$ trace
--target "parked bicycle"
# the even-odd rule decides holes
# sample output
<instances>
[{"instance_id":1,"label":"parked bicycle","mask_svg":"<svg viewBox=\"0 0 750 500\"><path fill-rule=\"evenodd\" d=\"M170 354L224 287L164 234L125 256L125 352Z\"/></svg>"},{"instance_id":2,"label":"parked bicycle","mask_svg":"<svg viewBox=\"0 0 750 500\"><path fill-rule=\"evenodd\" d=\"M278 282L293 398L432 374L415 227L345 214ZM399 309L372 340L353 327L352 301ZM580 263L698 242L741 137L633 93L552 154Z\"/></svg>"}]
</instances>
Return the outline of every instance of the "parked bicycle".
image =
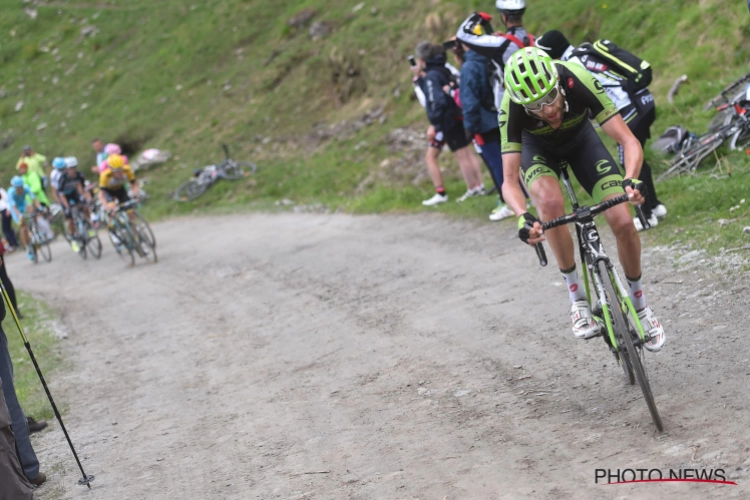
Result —
<instances>
[{"instance_id":1,"label":"parked bicycle","mask_svg":"<svg viewBox=\"0 0 750 500\"><path fill-rule=\"evenodd\" d=\"M78 254L86 260L88 252L97 259L101 258L102 250L102 244L97 232L92 223L89 217L87 217L80 205L76 204L71 206L74 227L76 232L72 235L68 234L66 238L70 241L76 241L79 246Z\"/></svg>"},{"instance_id":2,"label":"parked bicycle","mask_svg":"<svg viewBox=\"0 0 750 500\"><path fill-rule=\"evenodd\" d=\"M148 223L136 210L138 203L135 199L119 206L110 216L110 225L108 234L117 254L127 263L131 266L135 264L135 254L151 263L156 263L158 260L156 252L156 240Z\"/></svg>"},{"instance_id":3,"label":"parked bicycle","mask_svg":"<svg viewBox=\"0 0 750 500\"><path fill-rule=\"evenodd\" d=\"M663 424L654 400L645 366L645 355L643 346L651 339L644 331L628 293L612 262L606 254L594 221L596 215L618 204L629 202L626 194L602 202L591 207L579 206L574 190L567 171L567 165L562 164L561 169L561 177L573 209L571 214L543 223L542 228L546 230L571 223L575 223L582 268L586 295L595 319L602 329L597 336L601 336L625 374L629 384L633 385L637 379L655 426L659 431L663 431ZM545 252L541 244L536 244L536 249L541 265L547 265ZM636 212L645 228L649 227L641 210L637 207Z\"/></svg>"},{"instance_id":4,"label":"parked bicycle","mask_svg":"<svg viewBox=\"0 0 750 500\"><path fill-rule=\"evenodd\" d=\"M730 97L727 92L724 99L728 101L724 105L731 114L727 124L720 127L716 130L698 137L688 137L684 142L680 151L670 163L668 168L657 180L661 181L678 174L695 172L702 161L720 147L728 139L728 145L731 150L743 149L750 144L750 116L748 116L748 101L743 99L730 104Z\"/></svg>"},{"instance_id":5,"label":"parked bicycle","mask_svg":"<svg viewBox=\"0 0 750 500\"><path fill-rule=\"evenodd\" d=\"M202 195L206 190L220 179L233 180L238 180L246 176L253 174L257 171L257 166L251 162L238 162L230 158L228 148L226 144L222 144L222 148L226 157L219 165L210 165L203 168L194 170L192 179L181 185L175 192L174 199L178 201L191 201L196 199Z\"/></svg>"},{"instance_id":6,"label":"parked bicycle","mask_svg":"<svg viewBox=\"0 0 750 500\"><path fill-rule=\"evenodd\" d=\"M31 215L26 215L25 218L29 233L29 240L33 256L32 260L35 264L38 263L38 256L40 253L46 262L50 262L52 259L52 255L50 245L49 246L50 241L46 236L39 226L36 217L45 215L42 211L38 211Z\"/></svg>"}]
</instances>

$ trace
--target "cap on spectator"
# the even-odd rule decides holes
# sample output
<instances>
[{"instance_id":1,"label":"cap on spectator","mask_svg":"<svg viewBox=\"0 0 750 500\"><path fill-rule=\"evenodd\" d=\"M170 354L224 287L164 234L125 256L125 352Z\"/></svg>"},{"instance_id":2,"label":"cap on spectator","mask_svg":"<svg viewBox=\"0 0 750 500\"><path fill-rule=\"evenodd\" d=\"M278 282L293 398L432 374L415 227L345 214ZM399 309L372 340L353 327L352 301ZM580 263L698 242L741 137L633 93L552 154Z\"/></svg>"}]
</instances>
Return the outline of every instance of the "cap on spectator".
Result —
<instances>
[{"instance_id":1,"label":"cap on spectator","mask_svg":"<svg viewBox=\"0 0 750 500\"><path fill-rule=\"evenodd\" d=\"M32 149L30 145L26 145L23 147L23 151L26 152L32 151Z\"/></svg>"},{"instance_id":2,"label":"cap on spectator","mask_svg":"<svg viewBox=\"0 0 750 500\"><path fill-rule=\"evenodd\" d=\"M565 36L558 30L552 30L545 33L536 40L535 46L540 49L544 50L552 59L560 59L571 44Z\"/></svg>"}]
</instances>

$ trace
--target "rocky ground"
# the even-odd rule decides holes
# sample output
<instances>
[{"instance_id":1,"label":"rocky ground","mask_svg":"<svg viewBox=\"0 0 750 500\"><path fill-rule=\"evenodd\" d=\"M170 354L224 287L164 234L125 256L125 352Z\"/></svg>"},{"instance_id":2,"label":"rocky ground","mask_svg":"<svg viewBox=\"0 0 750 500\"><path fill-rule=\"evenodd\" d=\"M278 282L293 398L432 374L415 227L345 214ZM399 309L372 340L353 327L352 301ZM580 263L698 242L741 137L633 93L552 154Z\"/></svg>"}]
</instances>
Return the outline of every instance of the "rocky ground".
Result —
<instances>
[{"instance_id":1,"label":"rocky ground","mask_svg":"<svg viewBox=\"0 0 750 500\"><path fill-rule=\"evenodd\" d=\"M69 334L62 344L73 369L50 380L53 393L66 409L66 421L88 473L96 475L92 491L76 485L77 470L56 423L34 440L49 482L38 491L40 499L305 499L686 498L745 498L749 497L748 388L750 349L745 346L749 313L747 276L732 262L717 263L704 255L659 248L645 250L645 293L667 327L668 343L661 353L648 356L648 369L666 433L656 434L638 386L629 386L600 339L577 341L569 330L567 295L555 267L539 268L534 253L516 241L512 223L478 224L432 216L369 216L282 214L184 219L155 224L160 263L126 268L107 244L102 261L82 261L61 243L55 243L53 263L32 265L20 254L7 261L16 285L46 300L59 312ZM739 486L687 483L595 485L595 470L602 469L720 469Z\"/></svg>"}]
</instances>

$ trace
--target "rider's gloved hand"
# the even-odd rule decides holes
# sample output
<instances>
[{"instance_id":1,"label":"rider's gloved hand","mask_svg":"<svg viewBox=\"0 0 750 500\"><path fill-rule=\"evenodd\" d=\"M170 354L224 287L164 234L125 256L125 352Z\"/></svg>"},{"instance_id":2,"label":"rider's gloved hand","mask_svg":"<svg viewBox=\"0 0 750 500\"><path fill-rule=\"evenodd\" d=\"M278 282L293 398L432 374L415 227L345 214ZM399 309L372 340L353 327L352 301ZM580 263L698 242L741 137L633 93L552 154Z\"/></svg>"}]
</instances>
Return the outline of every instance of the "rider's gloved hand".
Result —
<instances>
[{"instance_id":1,"label":"rider's gloved hand","mask_svg":"<svg viewBox=\"0 0 750 500\"><path fill-rule=\"evenodd\" d=\"M542 239L542 229L539 221L532 213L526 212L518 217L518 233L519 237L524 243L531 244L539 243Z\"/></svg>"},{"instance_id":2,"label":"rider's gloved hand","mask_svg":"<svg viewBox=\"0 0 750 500\"><path fill-rule=\"evenodd\" d=\"M635 205L640 205L644 203L647 190L644 182L637 179L629 178L624 179L622 184L623 188L627 194L630 202Z\"/></svg>"}]
</instances>

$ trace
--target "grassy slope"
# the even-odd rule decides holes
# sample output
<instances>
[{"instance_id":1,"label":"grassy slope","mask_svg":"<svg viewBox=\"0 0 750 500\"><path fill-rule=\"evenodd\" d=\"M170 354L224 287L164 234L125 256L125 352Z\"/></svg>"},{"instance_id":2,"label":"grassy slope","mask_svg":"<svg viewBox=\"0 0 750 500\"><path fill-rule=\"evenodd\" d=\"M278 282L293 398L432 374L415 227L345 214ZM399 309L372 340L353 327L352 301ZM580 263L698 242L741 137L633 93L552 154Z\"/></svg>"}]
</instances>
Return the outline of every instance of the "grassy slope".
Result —
<instances>
[{"instance_id":1,"label":"grassy slope","mask_svg":"<svg viewBox=\"0 0 750 500\"><path fill-rule=\"evenodd\" d=\"M421 38L439 41L451 36L465 15L475 9L493 10L491 0L433 0L369 2L354 12L355 1L291 0L208 0L203 2L112 0L93 8L92 3L56 2L54 7L39 6L37 19L31 20L17 0L0 0L0 89L0 138L12 136L12 145L0 152L0 172L6 185L22 144L29 142L48 155L75 154L82 159L92 158L89 142L94 135L135 145L156 146L174 151L179 157L149 175L154 200L148 204L152 216L189 212L195 209L229 210L246 205L269 209L280 198L355 211L418 210L420 198L429 192L429 181L413 184L407 175L388 182L365 182L386 158L396 163L401 153L387 151L385 135L396 126L425 125L424 112L412 99L406 57ZM653 64L657 76L652 86L659 109L656 133L677 122L702 131L711 115L700 111L703 102L732 78L747 71L746 62L750 49L750 15L742 3L727 0L618 2L571 0L564 2L531 2L526 27L538 34L555 27L564 31L574 43L605 36L643 56ZM730 217L729 208L737 203L750 183L745 155L735 153L728 156L734 174L730 180L680 179L660 185L660 194L673 213L659 232L660 238L707 241L716 230L713 220ZM256 177L233 184L219 184L194 204L174 204L168 195L194 168L219 158L218 142L229 142L237 159L254 159L262 168ZM317 122L333 123L358 116L382 104L387 111L387 123L368 126L344 141L333 140L313 150L303 140ZM305 29L290 28L285 21L305 8L318 12L312 21L323 20L334 26L334 32L321 40L310 40ZM460 207L453 204L440 210L484 216L493 203L485 198ZM675 78L685 72L691 79L672 106L666 103L665 93ZM724 228L716 245L734 245L744 217ZM101 31L93 37L80 37L81 28L92 24ZM447 186L456 193L462 190L459 178L450 173ZM687 216L692 221L681 234L674 232ZM452 172L458 170L446 153L443 164ZM23 100L23 108L16 113L16 103Z\"/></svg>"},{"instance_id":2,"label":"grassy slope","mask_svg":"<svg viewBox=\"0 0 750 500\"><path fill-rule=\"evenodd\" d=\"M9 311L2 326L8 339L10 353L14 366L14 382L17 394L27 415L32 416L38 420L55 418L39 379ZM51 330L52 312L42 303L28 294L21 292L18 296L20 308L24 314L22 325L42 371L47 381L52 380L56 369L60 367L63 361L58 350L58 341L52 334ZM62 411L64 405L60 401L56 401Z\"/></svg>"}]
</instances>

